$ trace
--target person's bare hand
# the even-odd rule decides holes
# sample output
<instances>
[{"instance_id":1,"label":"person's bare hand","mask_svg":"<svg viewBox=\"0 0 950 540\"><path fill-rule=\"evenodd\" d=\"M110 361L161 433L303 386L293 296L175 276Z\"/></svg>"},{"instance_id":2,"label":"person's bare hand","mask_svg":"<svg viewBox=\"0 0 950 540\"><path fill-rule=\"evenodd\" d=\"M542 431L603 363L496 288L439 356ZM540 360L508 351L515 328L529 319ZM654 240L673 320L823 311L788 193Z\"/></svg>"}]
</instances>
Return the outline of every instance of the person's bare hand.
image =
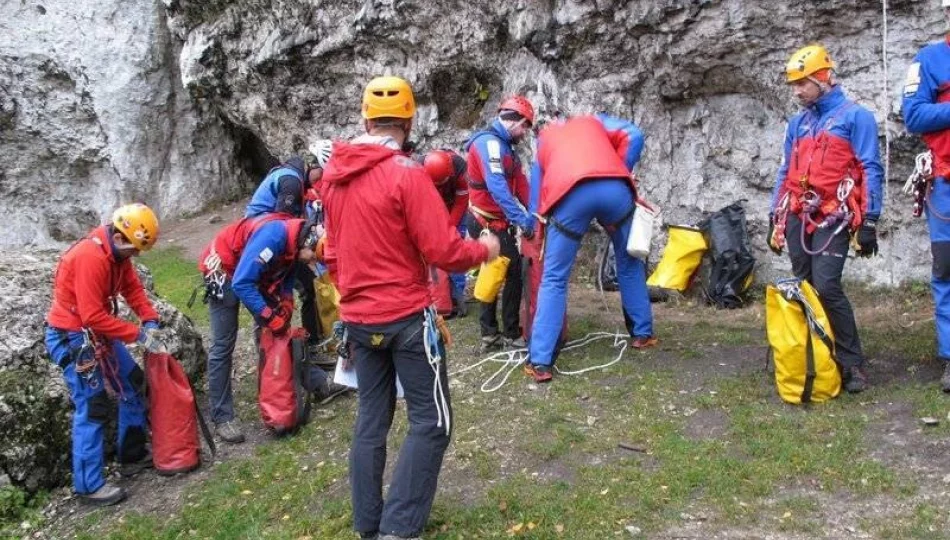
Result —
<instances>
[{"instance_id":1,"label":"person's bare hand","mask_svg":"<svg viewBox=\"0 0 950 540\"><path fill-rule=\"evenodd\" d=\"M490 233L481 235L478 240L479 242L487 247L489 252L489 261L493 260L499 256L500 252L500 242L498 238L495 234Z\"/></svg>"}]
</instances>

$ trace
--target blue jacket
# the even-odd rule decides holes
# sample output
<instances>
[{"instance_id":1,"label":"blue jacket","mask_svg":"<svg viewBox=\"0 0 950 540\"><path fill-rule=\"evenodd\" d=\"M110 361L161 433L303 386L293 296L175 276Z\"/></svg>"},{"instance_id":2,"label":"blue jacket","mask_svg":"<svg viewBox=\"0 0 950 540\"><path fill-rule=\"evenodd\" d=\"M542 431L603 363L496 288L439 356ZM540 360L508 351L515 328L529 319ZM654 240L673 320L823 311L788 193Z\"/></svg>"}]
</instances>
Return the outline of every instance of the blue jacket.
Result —
<instances>
[{"instance_id":1,"label":"blue jacket","mask_svg":"<svg viewBox=\"0 0 950 540\"><path fill-rule=\"evenodd\" d=\"M279 282L278 289L282 296L292 294L295 276L293 270L295 259L287 260L287 254L294 246L289 245L287 221L279 220L264 224L250 237L238 262L232 281L232 288L239 299L258 319L268 303L264 295L271 286Z\"/></svg>"},{"instance_id":2,"label":"blue jacket","mask_svg":"<svg viewBox=\"0 0 950 540\"><path fill-rule=\"evenodd\" d=\"M872 112L848 100L840 86L835 87L788 121L785 137L783 159L776 178L773 190L770 211L775 210L783 185L786 190L797 185L799 179L787 179L794 149L797 143L806 139L816 139L824 133L830 143L825 144L823 153L815 160L819 150L808 156L797 156L814 170L822 168L822 162L841 162L846 156L831 155L841 143L852 152L863 169L866 206L865 217L872 220L879 219L883 206L883 169L880 159L877 124ZM834 176L834 186L826 186L831 191L837 190L837 183L843 178L846 171L831 171L821 170L821 174ZM815 189L823 188L816 182ZM813 182L819 175L815 174L812 178Z\"/></svg>"},{"instance_id":3,"label":"blue jacket","mask_svg":"<svg viewBox=\"0 0 950 540\"><path fill-rule=\"evenodd\" d=\"M934 157L935 174L945 178L950 176L950 43L945 39L922 48L908 69L903 94L902 111L906 127L911 132L920 133Z\"/></svg>"},{"instance_id":4,"label":"blue jacket","mask_svg":"<svg viewBox=\"0 0 950 540\"><path fill-rule=\"evenodd\" d=\"M306 189L306 181L303 161L299 158L293 158L285 163L272 169L258 187L246 209L245 217L255 217L264 213L277 212L284 212L299 217L304 215L304 193Z\"/></svg>"},{"instance_id":5,"label":"blue jacket","mask_svg":"<svg viewBox=\"0 0 950 540\"><path fill-rule=\"evenodd\" d=\"M511 137L497 117L486 130L476 132L464 145L468 157L470 186L469 195L471 204L489 211L494 210L494 205L500 208L507 221L524 229L533 229L535 220L518 200L512 190L512 185L517 189L519 183L527 184L519 160L512 148ZM492 201L482 200L485 188L495 204L486 204Z\"/></svg>"}]
</instances>

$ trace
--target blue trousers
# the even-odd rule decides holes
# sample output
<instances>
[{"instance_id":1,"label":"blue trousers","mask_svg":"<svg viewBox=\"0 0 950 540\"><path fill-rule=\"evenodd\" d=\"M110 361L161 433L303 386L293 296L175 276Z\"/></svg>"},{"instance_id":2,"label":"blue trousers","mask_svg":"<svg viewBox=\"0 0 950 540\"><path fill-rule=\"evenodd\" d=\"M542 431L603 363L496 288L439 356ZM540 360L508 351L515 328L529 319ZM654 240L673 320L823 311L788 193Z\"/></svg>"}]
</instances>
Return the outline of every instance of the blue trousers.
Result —
<instances>
[{"instance_id":1,"label":"blue trousers","mask_svg":"<svg viewBox=\"0 0 950 540\"><path fill-rule=\"evenodd\" d=\"M937 340L937 352L941 360L950 362L950 222L935 215L939 213L943 218L950 217L950 180L940 177L935 179L930 201L933 211L928 206L927 211L928 226L930 235L933 262L931 286L935 309L935 321Z\"/></svg>"},{"instance_id":2,"label":"blue trousers","mask_svg":"<svg viewBox=\"0 0 950 540\"><path fill-rule=\"evenodd\" d=\"M72 425L72 465L74 489L77 494L91 494L104 486L104 428L111 410L109 398L105 385L109 384L119 400L118 409L117 459L121 462L135 462L145 457L146 408L141 392L145 374L132 358L121 341L113 339L112 346L113 356L109 360L117 373L116 381L104 379L101 364L88 374L77 374L76 369L76 360L85 360L92 357L92 350L83 350L84 336L82 332L67 332L47 327L45 342L51 361L64 367L63 374L75 408Z\"/></svg>"},{"instance_id":3,"label":"blue trousers","mask_svg":"<svg viewBox=\"0 0 950 540\"><path fill-rule=\"evenodd\" d=\"M453 273L449 275L450 277L452 298L458 301L464 300L464 295L466 284L466 273ZM456 228L462 238L465 238L467 229L464 223L464 217Z\"/></svg>"},{"instance_id":4,"label":"blue trousers","mask_svg":"<svg viewBox=\"0 0 950 540\"><path fill-rule=\"evenodd\" d=\"M653 335L652 313L646 281L646 270L644 261L629 256L626 251L626 244L632 222L629 218L617 224L634 206L633 194L625 179L603 179L584 182L574 187L556 206L551 217L577 238L586 233L593 219L597 219L604 226L616 225L610 237L616 254L617 277L627 330L633 337L648 337ZM561 332L566 308L568 281L581 242L550 224L546 228L542 279L537 300L537 314L534 320L529 347L530 362L537 365L549 365L553 363L555 348Z\"/></svg>"}]
</instances>

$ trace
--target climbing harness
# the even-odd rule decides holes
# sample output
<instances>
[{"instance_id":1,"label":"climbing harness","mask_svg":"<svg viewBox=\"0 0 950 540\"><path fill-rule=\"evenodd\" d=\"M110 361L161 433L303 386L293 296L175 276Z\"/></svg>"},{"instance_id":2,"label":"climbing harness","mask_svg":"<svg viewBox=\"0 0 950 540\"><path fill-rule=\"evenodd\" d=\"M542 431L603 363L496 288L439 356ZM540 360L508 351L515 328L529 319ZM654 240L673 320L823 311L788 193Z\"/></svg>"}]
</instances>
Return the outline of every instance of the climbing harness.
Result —
<instances>
[{"instance_id":1,"label":"climbing harness","mask_svg":"<svg viewBox=\"0 0 950 540\"><path fill-rule=\"evenodd\" d=\"M830 245L834 238L850 224L853 214L847 203L856 182L852 178L848 177L839 183L837 191L837 209L827 214L823 220L819 222L812 217L822 209L823 202L818 194L812 190L805 191L800 200L802 207L801 214L804 218L801 229L800 239L803 251L809 255L818 255L824 252ZM806 240L806 223L818 229L827 229L835 226L834 232L827 240L823 246L815 250L808 248Z\"/></svg>"},{"instance_id":2,"label":"climbing harness","mask_svg":"<svg viewBox=\"0 0 950 540\"><path fill-rule=\"evenodd\" d=\"M226 274L222 268L220 257L213 248L204 261L207 272L204 277L205 285L205 289L204 302L207 303L209 299L222 300L224 297L224 286L227 278Z\"/></svg>"},{"instance_id":3,"label":"climbing harness","mask_svg":"<svg viewBox=\"0 0 950 540\"><path fill-rule=\"evenodd\" d=\"M442 383L440 370L443 360L441 343L442 336L438 322L438 316L434 307L430 306L424 310L423 337L428 362L434 373L433 396L438 417L438 427L444 427L447 436L451 434L451 418L446 391Z\"/></svg>"},{"instance_id":4,"label":"climbing harness","mask_svg":"<svg viewBox=\"0 0 950 540\"><path fill-rule=\"evenodd\" d=\"M937 211L931 200L935 178L933 170L933 154L928 151L917 155L915 159L915 168L905 183L902 190L903 194L914 196L913 217L921 217L925 206L929 214L942 221L950 221L950 217Z\"/></svg>"}]
</instances>

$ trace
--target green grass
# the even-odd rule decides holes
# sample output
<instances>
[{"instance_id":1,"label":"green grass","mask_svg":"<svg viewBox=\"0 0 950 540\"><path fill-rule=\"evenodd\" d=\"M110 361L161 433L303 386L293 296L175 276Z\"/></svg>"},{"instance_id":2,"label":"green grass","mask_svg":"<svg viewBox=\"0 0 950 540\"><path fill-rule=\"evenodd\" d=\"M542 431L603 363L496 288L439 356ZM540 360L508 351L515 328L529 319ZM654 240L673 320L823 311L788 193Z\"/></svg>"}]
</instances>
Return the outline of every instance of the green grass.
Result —
<instances>
[{"instance_id":1,"label":"green grass","mask_svg":"<svg viewBox=\"0 0 950 540\"><path fill-rule=\"evenodd\" d=\"M208 309L201 301L203 293L203 288L198 290L198 295L192 307L188 309L187 304L196 286L202 283L201 275L195 262L186 258L182 248L178 246L161 248L144 253L138 261L147 266L152 273L154 280L156 293L167 300L188 316L197 324L205 326L208 324Z\"/></svg>"},{"instance_id":2,"label":"green grass","mask_svg":"<svg viewBox=\"0 0 950 540\"><path fill-rule=\"evenodd\" d=\"M868 392L805 408L785 405L777 398L770 374L758 362L738 375L725 376L699 368L737 354L759 354L751 348L765 345L761 318L738 316L721 323L707 317L684 324L657 317L661 346L644 353L628 351L624 359L607 370L557 377L552 385L530 385L517 370L499 392L483 393L477 389L498 367L487 365L453 377L452 393L456 430L440 477L440 488L425 538L587 538L629 537L628 525L640 529L642 538L658 536L700 519L702 534L736 529L757 536L790 534L814 537L825 535L842 508L888 500L895 505L895 515L856 515L852 521L859 530L881 538L946 538L950 517L941 503L922 497L923 481L916 473L870 457L875 441L869 434L882 415L868 404L908 403L915 416L947 417L948 401L930 384L904 382L876 385ZM263 443L250 460L236 459L215 467L208 478L187 488L183 504L157 514L127 514L121 522L97 517L80 529L79 538L352 538L347 460L356 400L342 400L322 409L296 437ZM861 332L871 357L902 359L909 369L924 369L933 346L932 323L904 329L891 317L869 323ZM181 306L183 292L175 283L193 274L178 251L164 249L148 256L159 292ZM450 352L450 371L477 361L477 313L450 323L457 343ZM606 340L562 355L558 366L574 370L611 360L617 353ZM606 328L600 313L572 317L570 338ZM239 410L255 417L253 380L237 389ZM389 440L392 457L408 428L402 404ZM908 286L909 310L926 308L927 295ZM925 432L933 440L950 438L950 422ZM857 301L872 302L877 290L857 288ZM703 375L684 374L684 365Z\"/></svg>"}]
</instances>

